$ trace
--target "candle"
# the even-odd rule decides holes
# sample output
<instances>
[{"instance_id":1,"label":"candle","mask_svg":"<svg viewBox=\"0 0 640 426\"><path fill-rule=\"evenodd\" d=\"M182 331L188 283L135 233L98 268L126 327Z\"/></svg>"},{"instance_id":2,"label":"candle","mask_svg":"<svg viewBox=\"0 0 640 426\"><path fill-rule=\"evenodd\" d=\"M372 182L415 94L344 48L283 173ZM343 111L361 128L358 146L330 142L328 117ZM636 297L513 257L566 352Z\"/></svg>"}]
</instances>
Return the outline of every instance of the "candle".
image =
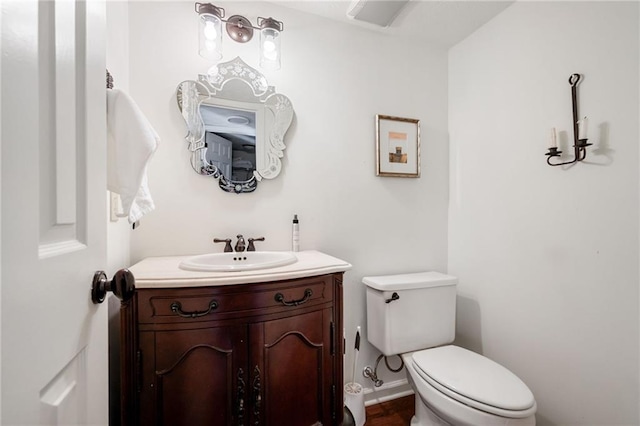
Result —
<instances>
[{"instance_id":1,"label":"candle","mask_svg":"<svg viewBox=\"0 0 640 426\"><path fill-rule=\"evenodd\" d=\"M557 148L557 144L556 129L554 126L551 130L551 136L549 148Z\"/></svg>"},{"instance_id":2,"label":"candle","mask_svg":"<svg viewBox=\"0 0 640 426\"><path fill-rule=\"evenodd\" d=\"M580 140L587 139L587 125L588 123L587 116L584 116L583 119L578 121L578 139Z\"/></svg>"}]
</instances>

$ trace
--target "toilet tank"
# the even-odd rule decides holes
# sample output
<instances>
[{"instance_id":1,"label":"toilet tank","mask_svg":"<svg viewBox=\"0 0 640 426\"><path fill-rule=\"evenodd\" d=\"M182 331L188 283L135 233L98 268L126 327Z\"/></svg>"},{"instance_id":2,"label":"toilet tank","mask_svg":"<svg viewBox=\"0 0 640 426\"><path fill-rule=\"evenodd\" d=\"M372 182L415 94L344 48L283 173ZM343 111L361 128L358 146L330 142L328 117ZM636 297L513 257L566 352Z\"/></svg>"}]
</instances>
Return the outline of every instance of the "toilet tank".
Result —
<instances>
[{"instance_id":1,"label":"toilet tank","mask_svg":"<svg viewBox=\"0 0 640 426\"><path fill-rule=\"evenodd\" d=\"M366 286L367 318L367 339L386 356L404 353L451 343L455 338L456 285L458 281L456 277L433 271L406 274L364 277L363 282Z\"/></svg>"}]
</instances>

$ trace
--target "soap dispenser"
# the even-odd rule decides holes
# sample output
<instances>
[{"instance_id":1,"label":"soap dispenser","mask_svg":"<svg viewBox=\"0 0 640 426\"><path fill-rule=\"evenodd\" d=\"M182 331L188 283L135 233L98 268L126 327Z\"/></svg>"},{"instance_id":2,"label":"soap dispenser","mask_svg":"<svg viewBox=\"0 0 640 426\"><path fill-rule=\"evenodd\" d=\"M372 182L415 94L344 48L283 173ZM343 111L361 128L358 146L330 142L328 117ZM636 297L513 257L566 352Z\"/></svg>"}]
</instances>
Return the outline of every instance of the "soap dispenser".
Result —
<instances>
[{"instance_id":1,"label":"soap dispenser","mask_svg":"<svg viewBox=\"0 0 640 426\"><path fill-rule=\"evenodd\" d=\"M294 252L298 252L299 250L299 221L296 213L294 216L292 226L292 251Z\"/></svg>"}]
</instances>

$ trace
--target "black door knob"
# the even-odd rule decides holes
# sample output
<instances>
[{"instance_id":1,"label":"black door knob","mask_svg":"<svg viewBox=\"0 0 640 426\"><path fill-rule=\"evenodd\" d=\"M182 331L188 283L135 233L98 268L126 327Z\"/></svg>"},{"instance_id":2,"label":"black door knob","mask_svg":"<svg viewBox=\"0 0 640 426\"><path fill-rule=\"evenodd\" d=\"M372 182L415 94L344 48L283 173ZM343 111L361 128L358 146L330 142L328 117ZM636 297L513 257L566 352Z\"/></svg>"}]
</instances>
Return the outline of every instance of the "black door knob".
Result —
<instances>
[{"instance_id":1,"label":"black door knob","mask_svg":"<svg viewBox=\"0 0 640 426\"><path fill-rule=\"evenodd\" d=\"M93 278L91 293L91 299L94 304L98 304L103 302L106 296L106 293L110 291L122 301L127 301L132 298L135 292L135 276L127 269L122 269L116 272L112 280L108 281L107 277L104 271L96 271Z\"/></svg>"}]
</instances>

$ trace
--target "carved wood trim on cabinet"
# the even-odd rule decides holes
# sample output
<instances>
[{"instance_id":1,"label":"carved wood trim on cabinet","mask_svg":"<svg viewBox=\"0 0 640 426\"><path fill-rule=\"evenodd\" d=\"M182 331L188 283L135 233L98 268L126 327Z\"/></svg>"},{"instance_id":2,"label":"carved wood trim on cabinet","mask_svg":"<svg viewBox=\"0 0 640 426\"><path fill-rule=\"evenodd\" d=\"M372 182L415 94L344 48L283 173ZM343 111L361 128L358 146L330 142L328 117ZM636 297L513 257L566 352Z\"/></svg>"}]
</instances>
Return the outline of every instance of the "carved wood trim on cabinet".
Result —
<instances>
[{"instance_id":1,"label":"carved wood trim on cabinet","mask_svg":"<svg viewBox=\"0 0 640 426\"><path fill-rule=\"evenodd\" d=\"M345 351L345 343L342 332L344 328L343 305L343 274L335 274L333 290L334 306L338 308L334 310L334 336L331 342L335 342L337 350L333 360L334 383L335 387L333 393L335 396L332 404L335 410L333 414L336 424L341 425L343 421L343 411L342 402L344 398L343 391L344 388L343 363Z\"/></svg>"},{"instance_id":2,"label":"carved wood trim on cabinet","mask_svg":"<svg viewBox=\"0 0 640 426\"><path fill-rule=\"evenodd\" d=\"M120 397L121 415L121 425L134 425L139 424L137 416L138 410L138 400L137 396L140 386L141 356L138 345L137 333L134 326L137 315L136 309L135 295L133 299L121 302L120 317L121 331L120 329L121 389Z\"/></svg>"},{"instance_id":3,"label":"carved wood trim on cabinet","mask_svg":"<svg viewBox=\"0 0 640 426\"><path fill-rule=\"evenodd\" d=\"M234 426L307 426L314 424L338 426L342 424L343 353L342 272L298 279L254 284L166 289L138 289L133 299L121 305L121 389L122 426L168 425L175 426L223 425Z\"/></svg>"}]
</instances>

